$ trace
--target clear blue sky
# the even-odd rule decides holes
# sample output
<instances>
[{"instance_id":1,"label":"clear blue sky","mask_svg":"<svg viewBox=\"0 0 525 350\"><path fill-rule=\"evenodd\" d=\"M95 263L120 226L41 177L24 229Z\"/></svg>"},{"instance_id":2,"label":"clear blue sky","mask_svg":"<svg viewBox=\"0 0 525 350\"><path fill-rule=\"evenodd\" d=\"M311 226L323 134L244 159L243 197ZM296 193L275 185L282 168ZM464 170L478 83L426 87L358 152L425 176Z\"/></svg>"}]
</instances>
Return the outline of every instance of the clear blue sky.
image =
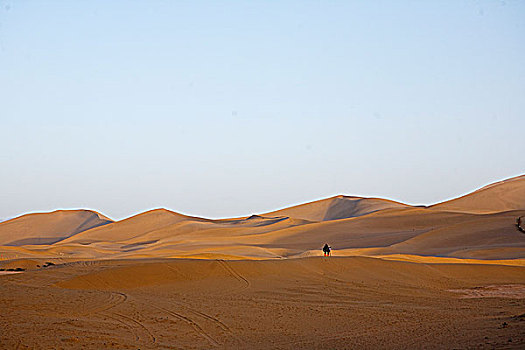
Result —
<instances>
[{"instance_id":1,"label":"clear blue sky","mask_svg":"<svg viewBox=\"0 0 525 350\"><path fill-rule=\"evenodd\" d=\"M456 196L493 181L525 173L525 1L88 1L0 1L0 219L28 212L68 208L91 208L117 219L154 207L165 207L185 213L209 217L241 216L338 194L377 196L415 204L429 204Z\"/></svg>"}]
</instances>

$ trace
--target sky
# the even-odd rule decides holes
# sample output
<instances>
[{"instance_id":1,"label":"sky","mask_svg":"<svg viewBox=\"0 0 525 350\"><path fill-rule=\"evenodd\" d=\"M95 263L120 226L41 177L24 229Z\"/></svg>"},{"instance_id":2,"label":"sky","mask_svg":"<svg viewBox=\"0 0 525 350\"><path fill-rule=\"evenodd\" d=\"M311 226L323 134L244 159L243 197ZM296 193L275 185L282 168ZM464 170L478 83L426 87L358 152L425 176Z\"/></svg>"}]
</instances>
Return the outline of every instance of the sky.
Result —
<instances>
[{"instance_id":1,"label":"sky","mask_svg":"<svg viewBox=\"0 0 525 350\"><path fill-rule=\"evenodd\" d=\"M249 215L340 194L388 198L411 204L431 204L464 194L491 182L525 173L525 1L67 1L0 1L0 218L61 208L90 208L117 220L148 209L162 207L187 214L215 218Z\"/></svg>"}]
</instances>

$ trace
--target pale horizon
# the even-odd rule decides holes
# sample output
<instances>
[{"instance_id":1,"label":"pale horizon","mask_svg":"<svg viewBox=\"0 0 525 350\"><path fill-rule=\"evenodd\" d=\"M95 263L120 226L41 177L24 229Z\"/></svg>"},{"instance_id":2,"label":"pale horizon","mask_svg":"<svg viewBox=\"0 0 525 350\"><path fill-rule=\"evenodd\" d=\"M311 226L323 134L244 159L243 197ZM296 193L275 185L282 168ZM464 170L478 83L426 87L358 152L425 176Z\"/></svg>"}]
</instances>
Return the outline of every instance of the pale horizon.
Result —
<instances>
[{"instance_id":1,"label":"pale horizon","mask_svg":"<svg viewBox=\"0 0 525 350\"><path fill-rule=\"evenodd\" d=\"M2 135L0 159L4 171L0 172L0 218L7 219L27 213L73 208L90 208L118 220L158 206L200 217L221 218L259 213L341 194L383 198L418 205L428 205L463 195L490 183L525 173L522 160L525 101L522 97L525 86L524 2L380 2L376 6L355 2L320 4L314 2L242 3L85 2L79 3L2 1L0 5L0 94Z\"/></svg>"},{"instance_id":2,"label":"pale horizon","mask_svg":"<svg viewBox=\"0 0 525 350\"><path fill-rule=\"evenodd\" d=\"M412 206L429 206L441 203L467 195L484 187L501 181L518 177L525 176L525 174L521 174L509 177L489 182L483 185L466 192L432 203L411 203L400 200L378 196L357 195L340 193L312 199L303 202L293 203L278 207L268 208L258 212L246 213L239 215L234 215L219 217L212 217L196 215L179 209L162 206L153 207L134 212L129 215L122 217L115 217L108 213L102 212L96 208L78 207L65 208L61 207L47 210L34 211L30 211L8 218L0 218L0 222L6 221L24 215L38 213L44 213L62 210L88 210L97 212L113 220L118 221L123 220L148 211L159 209L166 209L183 215L199 217L210 219L225 219L237 217L244 217L252 215L256 215L288 208L299 205L313 202L338 196L352 196L366 198L376 198L389 200Z\"/></svg>"}]
</instances>

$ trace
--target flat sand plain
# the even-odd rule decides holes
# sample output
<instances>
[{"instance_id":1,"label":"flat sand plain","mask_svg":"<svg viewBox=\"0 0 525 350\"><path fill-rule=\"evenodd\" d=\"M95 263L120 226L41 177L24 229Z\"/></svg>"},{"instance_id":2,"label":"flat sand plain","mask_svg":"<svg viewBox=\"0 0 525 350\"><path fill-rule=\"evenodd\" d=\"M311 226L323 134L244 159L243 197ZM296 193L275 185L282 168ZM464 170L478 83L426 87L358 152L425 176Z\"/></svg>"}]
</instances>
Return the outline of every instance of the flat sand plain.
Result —
<instances>
[{"instance_id":1,"label":"flat sand plain","mask_svg":"<svg viewBox=\"0 0 525 350\"><path fill-rule=\"evenodd\" d=\"M471 349L525 349L525 268L518 266L436 263L418 263L362 257L311 257L307 258L275 260L240 260L236 261L176 259L85 261L59 264L18 274L0 276L0 301L1 319L0 348L7 349L150 349L381 349Z\"/></svg>"}]
</instances>

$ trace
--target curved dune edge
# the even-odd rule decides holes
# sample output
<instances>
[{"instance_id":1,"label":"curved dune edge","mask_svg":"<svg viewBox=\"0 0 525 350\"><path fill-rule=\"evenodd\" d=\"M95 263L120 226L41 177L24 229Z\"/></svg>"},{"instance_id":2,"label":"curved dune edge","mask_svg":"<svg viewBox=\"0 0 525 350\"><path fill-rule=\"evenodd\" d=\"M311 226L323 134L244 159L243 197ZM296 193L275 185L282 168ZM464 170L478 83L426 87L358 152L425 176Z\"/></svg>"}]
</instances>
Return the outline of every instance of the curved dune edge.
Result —
<instances>
[{"instance_id":1,"label":"curved dune edge","mask_svg":"<svg viewBox=\"0 0 525 350\"><path fill-rule=\"evenodd\" d=\"M451 287L455 285L458 278L472 282L471 287L498 284L503 282L522 285L525 277L522 266L505 266L504 262L490 263L475 261L466 261L431 259L427 262L419 261L418 257L378 257L351 256L330 258L312 257L298 259L264 260L249 260L235 261L219 259L153 259L148 261L142 260L111 260L89 263L81 262L67 265L72 269L90 267L81 274L70 276L53 284L58 287L72 289L95 289L106 290L129 289L175 284L185 285L189 288L194 288L194 282L225 279L230 281L237 280L234 284L247 286L262 280L267 282L282 279L289 281L296 279L333 278L345 280L345 285L352 281L361 283L392 282L418 286L422 284L429 288L435 288L443 290L443 285L436 278L445 280ZM455 288L444 288L446 290Z\"/></svg>"},{"instance_id":2,"label":"curved dune edge","mask_svg":"<svg viewBox=\"0 0 525 350\"><path fill-rule=\"evenodd\" d=\"M57 210L52 212L36 213L27 214L5 221L0 224L0 245L11 246L34 245L50 245L84 231L109 224L115 222L98 212L91 210L80 209L78 210Z\"/></svg>"},{"instance_id":3,"label":"curved dune edge","mask_svg":"<svg viewBox=\"0 0 525 350\"><path fill-rule=\"evenodd\" d=\"M487 260L481 259L459 258L447 257L427 256L408 254L372 254L377 249L373 248L366 248L364 249L357 249L337 250L332 252L333 257L362 257L375 258L385 260L401 261L428 264L468 264L491 265L521 266L525 266L525 259L499 259ZM300 258L316 256L322 256L322 252L318 251L308 251L293 257L294 258Z\"/></svg>"},{"instance_id":4,"label":"curved dune edge","mask_svg":"<svg viewBox=\"0 0 525 350\"><path fill-rule=\"evenodd\" d=\"M348 258L368 258L380 261L389 261L406 262L415 264L438 265L481 265L525 267L525 259L506 259L492 260L468 259L444 257L424 256L405 254L389 254L377 255L355 254L355 252L335 251L332 257L325 258L327 261ZM92 264L119 264L119 262L124 262L128 263L132 261L138 264L144 263L149 265L150 261L159 261L152 256L144 256L131 259L95 259L39 258L23 258L12 260L0 261L0 268L6 269L11 268L21 267L27 270L32 270L45 269L44 264L50 261L57 265L83 264L87 263ZM272 262L289 260L292 261L298 261L314 257L321 257L322 253L315 251L311 251L288 258L269 258L222 254L223 253L199 253L174 256L169 258L161 258L162 261L183 262L199 261L212 263L219 261L249 261Z\"/></svg>"},{"instance_id":5,"label":"curved dune edge","mask_svg":"<svg viewBox=\"0 0 525 350\"><path fill-rule=\"evenodd\" d=\"M336 256L370 256L393 260L436 263L474 263L522 266L521 259L525 259L525 235L518 228L519 218L525 217L525 177L521 176L496 183L457 199L428 207L417 207L378 198L339 196L300 205L261 215L254 215L243 218L214 220L184 215L165 209L155 209L115 222L94 211L82 210L60 211L25 215L0 224L0 261L28 258L82 260L176 258L248 260L286 259L321 255L321 248L326 242L332 246Z\"/></svg>"},{"instance_id":6,"label":"curved dune edge","mask_svg":"<svg viewBox=\"0 0 525 350\"><path fill-rule=\"evenodd\" d=\"M404 261L417 263L436 264L469 264L492 265L520 266L525 266L525 259L514 259L492 260L469 259L465 259L445 257L419 256L415 255L397 254L390 254L392 255L387 255L369 256L387 260Z\"/></svg>"},{"instance_id":7,"label":"curved dune edge","mask_svg":"<svg viewBox=\"0 0 525 350\"><path fill-rule=\"evenodd\" d=\"M521 175L512 178L506 179L489 184L475 191L459 197L429 206L430 209L446 210L469 213L492 213L523 209L523 200L525 197L525 175Z\"/></svg>"}]
</instances>

